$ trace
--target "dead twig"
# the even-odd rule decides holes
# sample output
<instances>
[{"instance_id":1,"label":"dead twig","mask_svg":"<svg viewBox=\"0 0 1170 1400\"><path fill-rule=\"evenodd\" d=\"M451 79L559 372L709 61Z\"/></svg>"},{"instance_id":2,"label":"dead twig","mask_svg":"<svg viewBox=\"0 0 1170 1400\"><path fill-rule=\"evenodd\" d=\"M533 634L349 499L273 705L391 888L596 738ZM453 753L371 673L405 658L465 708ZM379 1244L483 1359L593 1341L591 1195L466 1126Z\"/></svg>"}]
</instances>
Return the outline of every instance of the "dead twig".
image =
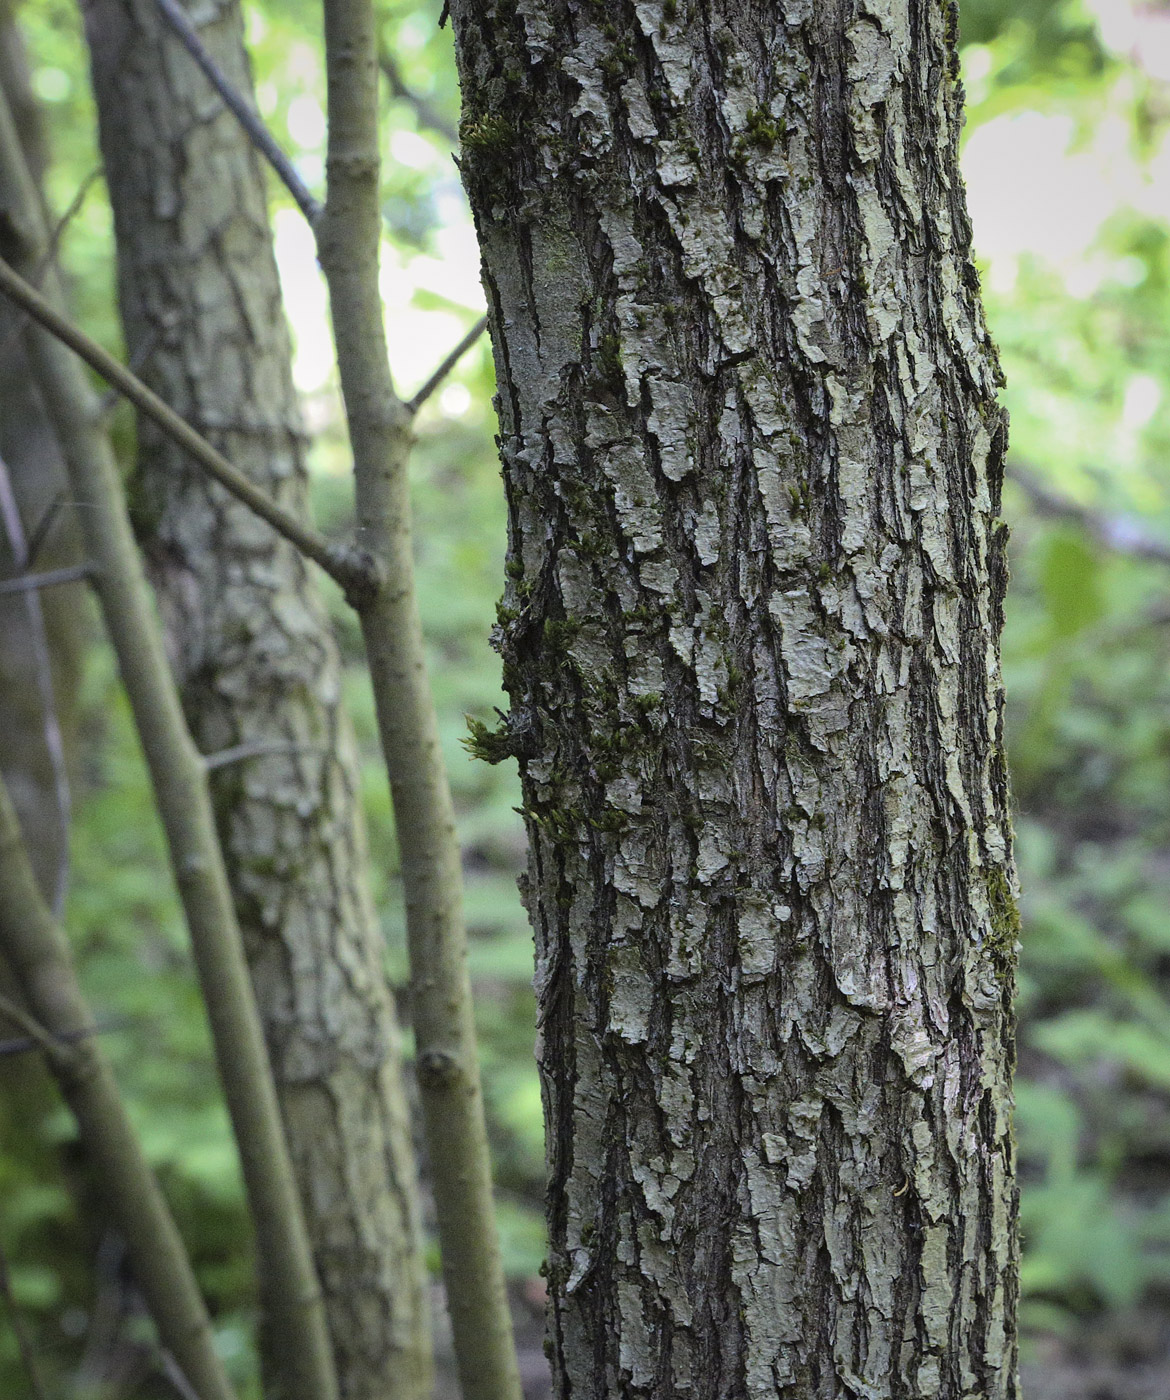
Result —
<instances>
[{"instance_id":1,"label":"dead twig","mask_svg":"<svg viewBox=\"0 0 1170 1400\"><path fill-rule=\"evenodd\" d=\"M87 563L83 563L37 573L26 573L8 579L0 580L0 596L20 592L33 592L53 586L92 578L95 573L93 566Z\"/></svg>"},{"instance_id":2,"label":"dead twig","mask_svg":"<svg viewBox=\"0 0 1170 1400\"><path fill-rule=\"evenodd\" d=\"M478 340L487 327L487 316L482 316L445 358L405 406L410 415L415 415L421 407L431 396L453 369L458 362Z\"/></svg>"},{"instance_id":3,"label":"dead twig","mask_svg":"<svg viewBox=\"0 0 1170 1400\"><path fill-rule=\"evenodd\" d=\"M42 732L50 766L59 831L59 847L50 903L56 917L62 917L69 885L69 835L71 822L72 800L63 734L55 696L48 633L39 589L24 588L24 598L34 675L42 712ZM0 516L18 574L26 574L32 557L6 461L0 456Z\"/></svg>"},{"instance_id":4,"label":"dead twig","mask_svg":"<svg viewBox=\"0 0 1170 1400\"><path fill-rule=\"evenodd\" d=\"M82 206L92 185L103 174L103 167L97 166L84 178L62 216L57 221L49 235L45 252L30 279L32 285L39 289L49 271L56 263L60 244L66 230ZM0 354L4 353L20 338L28 317L26 313L17 317L0 344Z\"/></svg>"},{"instance_id":5,"label":"dead twig","mask_svg":"<svg viewBox=\"0 0 1170 1400\"><path fill-rule=\"evenodd\" d=\"M5 995L0 994L0 1013L26 1032L26 1039L49 1056L58 1054L62 1045L73 1039L93 1033L91 1028L87 1028L79 1033L74 1032L59 1036L54 1036L34 1017L22 1006Z\"/></svg>"},{"instance_id":6,"label":"dead twig","mask_svg":"<svg viewBox=\"0 0 1170 1400\"><path fill-rule=\"evenodd\" d=\"M126 367L85 334L0 257L0 290L95 370L182 447L222 485L328 573L354 598L359 599L378 589L378 569L367 554L349 545L331 542L261 490Z\"/></svg>"},{"instance_id":7,"label":"dead twig","mask_svg":"<svg viewBox=\"0 0 1170 1400\"><path fill-rule=\"evenodd\" d=\"M291 755L309 753L327 754L328 750L318 746L304 745L289 741L274 741L259 740L246 742L203 756L204 767L209 771L257 757L282 754Z\"/></svg>"},{"instance_id":8,"label":"dead twig","mask_svg":"<svg viewBox=\"0 0 1170 1400\"><path fill-rule=\"evenodd\" d=\"M255 147L264 157L284 184L310 224L315 225L321 211L321 204L310 192L286 154L277 143L251 104L234 86L209 52L181 6L174 0L155 0L161 15L205 75L226 106L238 120Z\"/></svg>"},{"instance_id":9,"label":"dead twig","mask_svg":"<svg viewBox=\"0 0 1170 1400\"><path fill-rule=\"evenodd\" d=\"M51 1043L47 1045L43 1039L30 1035L0 1040L0 1058L20 1055L39 1050L47 1053L50 1049L55 1053L62 1047L68 1047L92 1036L118 1030L130 1024L124 1017L97 1022L93 1026L73 1031L61 1032L50 1038ZM0 1013L9 1014L5 1007L0 1006ZM14 1005L9 1001L8 1006Z\"/></svg>"}]
</instances>

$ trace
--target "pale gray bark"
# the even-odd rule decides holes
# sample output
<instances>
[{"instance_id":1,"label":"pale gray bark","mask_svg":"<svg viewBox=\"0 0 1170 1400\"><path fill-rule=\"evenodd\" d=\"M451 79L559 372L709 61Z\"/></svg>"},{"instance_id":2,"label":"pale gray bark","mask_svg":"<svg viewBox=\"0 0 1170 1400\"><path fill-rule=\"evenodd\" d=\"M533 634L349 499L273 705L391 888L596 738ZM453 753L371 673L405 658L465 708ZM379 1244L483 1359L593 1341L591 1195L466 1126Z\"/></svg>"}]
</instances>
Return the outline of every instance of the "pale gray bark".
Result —
<instances>
[{"instance_id":1,"label":"pale gray bark","mask_svg":"<svg viewBox=\"0 0 1170 1400\"><path fill-rule=\"evenodd\" d=\"M960 115L953 4L936 0L451 0L463 85L462 164L479 231L491 308L511 540L499 635L512 716L486 750L520 757L531 849L527 897L535 928L550 1179L550 1337L558 1395L998 1400L1016 1396L1016 1228L1010 1085L1016 920L998 652L1006 532L998 518L1005 434L996 357L983 323L956 154Z\"/></svg>"},{"instance_id":2,"label":"pale gray bark","mask_svg":"<svg viewBox=\"0 0 1170 1400\"><path fill-rule=\"evenodd\" d=\"M270 528L208 479L169 437L140 419L136 520L160 598L188 720L204 754L244 747L246 755L211 770L217 816L327 1307L342 1393L353 1400L428 1395L432 1366L417 1196L393 1005L384 973L381 935L369 899L356 756L341 702L340 661L309 566ZM159 18L152 0L93 0L85 6L109 189L115 213L121 308L129 352L146 351L141 373L150 386L270 495L299 512L306 507L305 441L294 390L260 166L246 136ZM240 90L251 93L237 4L221 2L200 36Z\"/></svg>"}]
</instances>

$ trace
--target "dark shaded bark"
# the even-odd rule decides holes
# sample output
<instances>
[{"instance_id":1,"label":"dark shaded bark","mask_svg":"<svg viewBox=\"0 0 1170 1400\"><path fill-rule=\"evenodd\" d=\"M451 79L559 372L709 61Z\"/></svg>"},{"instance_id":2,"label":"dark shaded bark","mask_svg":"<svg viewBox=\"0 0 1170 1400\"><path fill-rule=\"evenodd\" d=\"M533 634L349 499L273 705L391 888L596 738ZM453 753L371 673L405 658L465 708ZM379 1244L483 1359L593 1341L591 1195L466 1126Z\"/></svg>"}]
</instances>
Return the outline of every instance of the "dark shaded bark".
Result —
<instances>
[{"instance_id":1,"label":"dark shaded bark","mask_svg":"<svg viewBox=\"0 0 1170 1400\"><path fill-rule=\"evenodd\" d=\"M984 327L956 153L961 111L952 4L933 0L637 0L451 0L464 94L462 169L479 228L495 350L511 544L498 638L513 710L494 747L520 757L531 851L526 895L535 928L549 1165L551 1355L560 1396L786 1397L790 1400L1004 1400L1015 1395L1016 1194L1011 1130L1012 998L1017 928L998 656L1006 533L998 517L1005 436L996 357Z\"/></svg>"},{"instance_id":2,"label":"dark shaded bark","mask_svg":"<svg viewBox=\"0 0 1170 1400\"><path fill-rule=\"evenodd\" d=\"M382 938L370 903L356 754L341 704L341 666L314 580L296 551L213 482L155 426L140 421L136 502L138 531L151 563L188 719L202 752L242 751L210 773L217 818L329 1316L342 1394L352 1400L417 1400L430 1390L430 1349L417 1197L393 1006L384 974ZM266 210L263 172L246 136L147 0L90 0L85 9L118 250L120 301L127 343L149 385L269 494L300 513L306 508L305 448ZM239 90L251 93L237 4L224 2L200 35Z\"/></svg>"}]
</instances>

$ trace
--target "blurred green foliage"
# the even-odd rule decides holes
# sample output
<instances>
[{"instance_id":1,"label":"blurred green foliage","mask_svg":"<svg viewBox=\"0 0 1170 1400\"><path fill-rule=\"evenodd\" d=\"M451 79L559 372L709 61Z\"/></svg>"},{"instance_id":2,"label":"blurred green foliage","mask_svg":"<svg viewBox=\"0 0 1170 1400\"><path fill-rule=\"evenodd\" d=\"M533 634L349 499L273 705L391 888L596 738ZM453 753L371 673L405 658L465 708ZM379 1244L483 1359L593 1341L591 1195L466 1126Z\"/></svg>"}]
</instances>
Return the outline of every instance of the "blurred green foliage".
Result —
<instances>
[{"instance_id":1,"label":"blurred green foliage","mask_svg":"<svg viewBox=\"0 0 1170 1400\"><path fill-rule=\"evenodd\" d=\"M1023 1317L1034 1337L1170 1301L1170 568L1102 545L1074 519L1048 518L1009 480L1004 511L1013 525L1013 580L1004 646L1023 902L1018 1119L1024 1239ZM1015 460L1047 487L1090 512L1124 513L1170 544L1170 415L1170 89L1146 54L1126 50L1081 0L963 0L971 200L989 317L1007 372ZM468 713L488 720L500 697L498 661L486 644L501 583L505 512L494 455L490 357L481 343L421 417L415 479L421 593L465 849L472 953L508 1269L531 1278L543 1254L541 1105L532 1059L531 936L513 884L524 854L514 770L474 763L460 745ZM86 731L68 924L98 1014L127 1020L106 1039L150 1155L163 1177L215 1311L221 1344L243 1386L255 1386L249 1328L253 1299L238 1178L146 780L108 655L95 650L82 700ZM133 1312L71 1147L70 1124L32 1061L0 1060L0 1237L17 1299L51 1380L85 1374L83 1356L100 1345L110 1306ZM437 27L439 0L385 0L383 42L420 102L385 96L387 261L395 371L408 393L439 358L413 331L437 317L440 346L478 313L468 287L468 222L445 135L458 116L449 33ZM312 186L323 181L317 0L266 0L246 6L260 107ZM22 10L55 143L49 197L62 210L99 160L74 0L37 0ZM375 892L385 925L390 975L401 985L405 967L395 845L357 632L343 605L332 600L365 767ZM92 332L117 347L110 218L99 181L65 232L64 253L78 314ZM335 380L308 374L307 411L316 436L314 492L318 520L340 530L351 508ZM0 1327L0 1394L22 1394L12 1330ZM298 355L326 332L289 284ZM133 422L119 410L118 439L130 463ZM290 202L273 188L278 230Z\"/></svg>"},{"instance_id":2,"label":"blurred green foliage","mask_svg":"<svg viewBox=\"0 0 1170 1400\"><path fill-rule=\"evenodd\" d=\"M1028 495L1008 480L1004 513L1013 524L1013 575L1003 648L1023 912L1017 1113L1024 1249L1022 1296L1026 1334L1072 1333L1082 1320L1170 1302L1170 568L1120 549L1106 548L1077 522L1038 516ZM986 311L1003 356L1012 421L1012 459L1052 491L1103 518L1124 513L1151 537L1170 543L1166 397L1170 387L1170 263L1166 217L1170 89L1156 71L1167 42L1149 21L1128 53L1109 48L1118 26L1097 27L1083 4L972 0L963 6L969 98L968 154L995 150L994 122L1017 140L1032 132L1062 135L1069 191L1017 151L1018 169L1001 169L1006 190L984 261ZM1038 212L1027 181L1081 222L1075 237L1027 237ZM969 168L977 251L982 251L978 170Z\"/></svg>"}]
</instances>

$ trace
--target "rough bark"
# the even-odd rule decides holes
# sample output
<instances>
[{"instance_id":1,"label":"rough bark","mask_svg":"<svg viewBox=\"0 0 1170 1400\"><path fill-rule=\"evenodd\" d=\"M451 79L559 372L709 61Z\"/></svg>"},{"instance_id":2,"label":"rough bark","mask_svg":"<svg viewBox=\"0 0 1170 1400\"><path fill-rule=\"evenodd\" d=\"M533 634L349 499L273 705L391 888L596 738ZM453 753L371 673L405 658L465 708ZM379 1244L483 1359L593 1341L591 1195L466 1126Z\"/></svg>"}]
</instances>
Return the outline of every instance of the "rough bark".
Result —
<instances>
[{"instance_id":1,"label":"rough bark","mask_svg":"<svg viewBox=\"0 0 1170 1400\"><path fill-rule=\"evenodd\" d=\"M495 348L511 543L499 634L512 715L489 749L519 756L531 845L527 898L535 929L549 1163L551 1353L559 1395L1001 1400L1016 1396L1016 1238L1010 1078L1016 920L998 654L1006 531L998 519L1005 434L996 357L983 323L956 150L962 107L950 0L487 0L451 0L464 94L463 173L478 223Z\"/></svg>"},{"instance_id":2,"label":"rough bark","mask_svg":"<svg viewBox=\"0 0 1170 1400\"><path fill-rule=\"evenodd\" d=\"M382 938L370 903L355 751L341 704L340 661L315 583L295 550L203 474L168 437L140 421L136 520L158 591L188 720L203 753L259 747L210 773L217 817L328 1311L342 1394L352 1400L429 1395L431 1367L417 1194L393 1006L383 969ZM302 512L306 504L305 449L267 217L263 173L246 136L147 0L94 0L85 7L108 183L115 215L122 317L131 356L144 352L141 375L170 405L280 502ZM200 36L240 90L251 93L237 4L221 2Z\"/></svg>"}]
</instances>

